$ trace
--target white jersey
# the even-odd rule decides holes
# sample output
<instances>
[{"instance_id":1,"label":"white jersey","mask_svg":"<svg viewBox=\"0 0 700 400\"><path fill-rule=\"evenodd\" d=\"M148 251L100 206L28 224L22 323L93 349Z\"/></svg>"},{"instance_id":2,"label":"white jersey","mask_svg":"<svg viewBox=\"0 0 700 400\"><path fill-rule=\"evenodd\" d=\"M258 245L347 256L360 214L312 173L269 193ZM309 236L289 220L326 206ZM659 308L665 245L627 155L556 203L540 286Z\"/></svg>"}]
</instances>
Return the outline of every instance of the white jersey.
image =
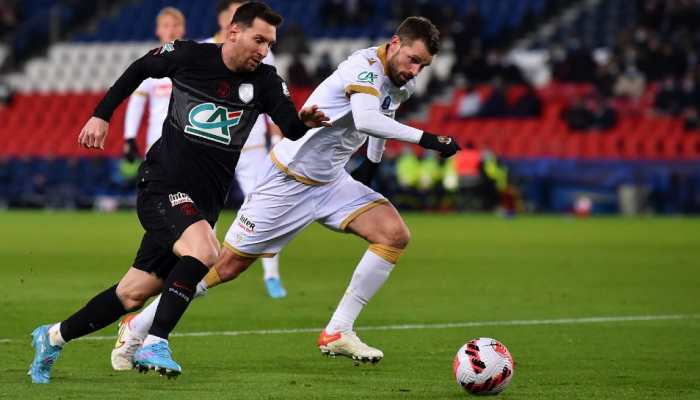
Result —
<instances>
[{"instance_id":1,"label":"white jersey","mask_svg":"<svg viewBox=\"0 0 700 400\"><path fill-rule=\"evenodd\" d=\"M312 129L297 141L282 139L269 154L278 167L301 180L313 184L325 183L333 181L343 176L344 168L350 158L367 140L368 135L357 130L353 117L350 97L351 93L366 93L380 97L381 113L393 119L398 106L412 95L415 89L415 79L410 80L406 85L397 88L386 75L386 45L357 51L339 65L337 69L314 90L304 106L317 105L330 119L333 127L323 127Z\"/></svg>"},{"instance_id":2,"label":"white jersey","mask_svg":"<svg viewBox=\"0 0 700 400\"><path fill-rule=\"evenodd\" d=\"M265 115L261 114L258 118L249 135L241 151L244 152L253 149L264 149L266 145L266 134L268 130L267 124L271 122L269 118ZM261 62L275 67L275 59L272 52L268 51L267 55ZM205 43L218 43L214 36L203 41ZM241 155L243 158L244 154Z\"/></svg>"},{"instance_id":3,"label":"white jersey","mask_svg":"<svg viewBox=\"0 0 700 400\"><path fill-rule=\"evenodd\" d=\"M153 79L155 78L148 78L141 83L129 100L125 117L125 124L124 133L125 139L136 138L146 103L148 101L149 115L147 126L147 150L161 136L163 123L167 115L172 88L172 84L170 78Z\"/></svg>"}]
</instances>

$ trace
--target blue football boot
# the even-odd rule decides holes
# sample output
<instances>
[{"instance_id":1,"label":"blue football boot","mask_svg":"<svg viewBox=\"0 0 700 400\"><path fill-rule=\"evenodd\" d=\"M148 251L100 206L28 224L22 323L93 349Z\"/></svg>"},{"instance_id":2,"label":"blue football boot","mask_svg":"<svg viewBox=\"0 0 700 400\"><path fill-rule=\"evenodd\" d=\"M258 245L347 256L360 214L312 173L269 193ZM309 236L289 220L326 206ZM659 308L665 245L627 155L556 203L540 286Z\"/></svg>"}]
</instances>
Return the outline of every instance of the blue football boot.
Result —
<instances>
[{"instance_id":1,"label":"blue football boot","mask_svg":"<svg viewBox=\"0 0 700 400\"><path fill-rule=\"evenodd\" d=\"M50 379L51 368L58 357L63 347L57 346L51 346L49 339L49 329L51 325L44 325L36 328L32 333L32 345L35 350L35 355L28 372L31 377L33 383L49 383Z\"/></svg>"},{"instance_id":2,"label":"blue football boot","mask_svg":"<svg viewBox=\"0 0 700 400\"><path fill-rule=\"evenodd\" d=\"M167 341L162 341L142 346L134 355L134 367L141 372L145 373L152 369L157 372L162 376L166 376L169 378L174 378L181 374L182 370L179 364L172 359L172 355Z\"/></svg>"},{"instance_id":3,"label":"blue football boot","mask_svg":"<svg viewBox=\"0 0 700 400\"><path fill-rule=\"evenodd\" d=\"M266 278L265 281L265 285L268 293L271 298L282 298L286 297L287 293L285 289L282 285L280 278Z\"/></svg>"}]
</instances>

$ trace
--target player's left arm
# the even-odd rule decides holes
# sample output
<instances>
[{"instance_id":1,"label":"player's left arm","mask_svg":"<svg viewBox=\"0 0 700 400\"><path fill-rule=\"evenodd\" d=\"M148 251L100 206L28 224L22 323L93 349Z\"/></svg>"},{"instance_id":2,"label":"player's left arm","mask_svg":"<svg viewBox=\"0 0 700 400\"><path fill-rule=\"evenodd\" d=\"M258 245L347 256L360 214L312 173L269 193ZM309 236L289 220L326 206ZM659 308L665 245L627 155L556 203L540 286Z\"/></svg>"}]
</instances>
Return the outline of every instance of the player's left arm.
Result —
<instances>
[{"instance_id":1,"label":"player's left arm","mask_svg":"<svg viewBox=\"0 0 700 400\"><path fill-rule=\"evenodd\" d=\"M289 91L285 82L275 73L271 73L269 77L265 80L265 84L262 91L263 112L269 115L273 121L280 129L282 134L287 138L291 140L296 140L302 137L309 129L324 126L330 126L329 119L316 105L304 108L297 113L296 109L290 98Z\"/></svg>"},{"instance_id":2,"label":"player's left arm","mask_svg":"<svg viewBox=\"0 0 700 400\"><path fill-rule=\"evenodd\" d=\"M445 136L440 136L408 126L386 116L380 112L380 104L379 99L376 95L362 92L356 92L351 95L350 99L353 117L356 128L360 131L375 137L385 139L395 139L411 143L415 143L427 149L438 151L442 157L449 157L455 154L460 149L453 137Z\"/></svg>"}]
</instances>

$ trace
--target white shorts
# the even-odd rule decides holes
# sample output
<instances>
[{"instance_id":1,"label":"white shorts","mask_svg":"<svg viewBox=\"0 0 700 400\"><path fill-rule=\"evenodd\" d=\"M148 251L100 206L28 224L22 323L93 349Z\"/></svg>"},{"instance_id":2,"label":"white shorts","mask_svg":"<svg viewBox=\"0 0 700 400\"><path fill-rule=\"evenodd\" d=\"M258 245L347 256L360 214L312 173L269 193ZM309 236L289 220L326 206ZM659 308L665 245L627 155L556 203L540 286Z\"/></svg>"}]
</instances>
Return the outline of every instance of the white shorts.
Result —
<instances>
[{"instance_id":1,"label":"white shorts","mask_svg":"<svg viewBox=\"0 0 700 400\"><path fill-rule=\"evenodd\" d=\"M260 166L255 189L246 198L225 237L224 245L238 254L247 257L273 257L300 232L314 221L318 221L332 230L345 231L349 223L362 213L378 205L388 203L386 198L363 184L354 180L349 174L345 173L338 179L332 182L315 186L301 183L278 168L268 156Z\"/></svg>"},{"instance_id":2,"label":"white shorts","mask_svg":"<svg viewBox=\"0 0 700 400\"><path fill-rule=\"evenodd\" d=\"M266 156L268 152L264 145L259 145L257 146L243 149L235 169L235 177L239 187L244 196L247 196L255 187L256 178Z\"/></svg>"}]
</instances>

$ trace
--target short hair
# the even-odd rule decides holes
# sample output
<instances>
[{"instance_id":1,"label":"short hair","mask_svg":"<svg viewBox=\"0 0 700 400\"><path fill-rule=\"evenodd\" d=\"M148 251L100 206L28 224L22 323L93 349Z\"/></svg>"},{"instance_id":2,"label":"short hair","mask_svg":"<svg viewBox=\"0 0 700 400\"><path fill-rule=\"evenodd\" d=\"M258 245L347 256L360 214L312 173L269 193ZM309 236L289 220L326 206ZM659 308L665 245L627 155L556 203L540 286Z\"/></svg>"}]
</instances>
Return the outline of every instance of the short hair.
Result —
<instances>
[{"instance_id":1,"label":"short hair","mask_svg":"<svg viewBox=\"0 0 700 400\"><path fill-rule=\"evenodd\" d=\"M160 18L167 16L171 16L183 23L184 26L185 22L185 17L183 13L178 9L174 7L169 6L162 9L158 14L156 18L156 21L160 20Z\"/></svg>"},{"instance_id":2,"label":"short hair","mask_svg":"<svg viewBox=\"0 0 700 400\"><path fill-rule=\"evenodd\" d=\"M226 10L233 4L241 4L245 2L245 0L220 0L217 4L216 9L216 13L217 15Z\"/></svg>"},{"instance_id":3,"label":"short hair","mask_svg":"<svg viewBox=\"0 0 700 400\"><path fill-rule=\"evenodd\" d=\"M438 30L430 20L424 17L412 16L407 18L400 24L395 33L401 40L402 42L410 45L414 40L422 40L431 55L435 55L439 50L440 46L440 35Z\"/></svg>"},{"instance_id":4,"label":"short hair","mask_svg":"<svg viewBox=\"0 0 700 400\"><path fill-rule=\"evenodd\" d=\"M256 18L259 18L268 23L276 27L280 26L282 24L283 18L267 5L261 2L253 1L249 1L240 6L237 10L232 19L232 24L234 23L243 27L250 27Z\"/></svg>"}]
</instances>

